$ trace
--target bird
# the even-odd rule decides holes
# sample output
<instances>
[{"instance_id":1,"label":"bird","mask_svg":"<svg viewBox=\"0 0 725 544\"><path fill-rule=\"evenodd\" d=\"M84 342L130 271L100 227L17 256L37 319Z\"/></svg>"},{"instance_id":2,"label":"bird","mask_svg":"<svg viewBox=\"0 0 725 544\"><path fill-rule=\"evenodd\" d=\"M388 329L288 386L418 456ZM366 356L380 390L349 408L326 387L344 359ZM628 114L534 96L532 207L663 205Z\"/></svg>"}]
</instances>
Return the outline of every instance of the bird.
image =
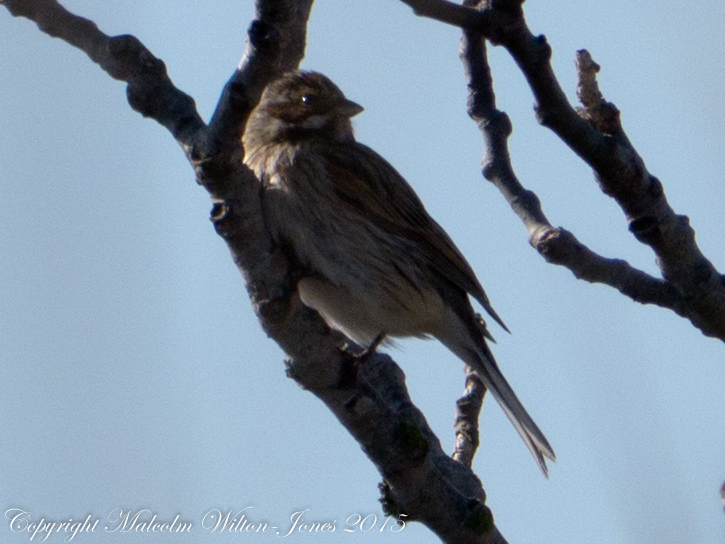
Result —
<instances>
[{"instance_id":1,"label":"bird","mask_svg":"<svg viewBox=\"0 0 725 544\"><path fill-rule=\"evenodd\" d=\"M273 241L287 253L301 270L297 290L302 303L317 311L327 324L364 348L398 337L436 338L475 372L505 412L543 472L548 477L547 458L555 462L555 453L504 377L485 339L493 340L481 318L476 314L469 297L473 297L504 330L509 330L494 309L470 265L442 227L429 214L409 183L380 155L355 139L351 119L364 109L350 99L326 76L315 71L289 71L269 84L248 119L242 139L244 162L260 180L263 216Z\"/></svg>"}]
</instances>

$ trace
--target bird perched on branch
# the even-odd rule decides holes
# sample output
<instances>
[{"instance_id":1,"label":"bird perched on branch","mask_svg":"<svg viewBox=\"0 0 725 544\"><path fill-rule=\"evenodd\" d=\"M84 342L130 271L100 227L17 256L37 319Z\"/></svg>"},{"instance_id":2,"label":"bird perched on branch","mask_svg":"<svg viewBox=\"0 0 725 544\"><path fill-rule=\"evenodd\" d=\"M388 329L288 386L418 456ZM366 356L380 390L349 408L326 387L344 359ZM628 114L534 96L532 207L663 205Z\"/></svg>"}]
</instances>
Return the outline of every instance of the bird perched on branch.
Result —
<instances>
[{"instance_id":1,"label":"bird perched on branch","mask_svg":"<svg viewBox=\"0 0 725 544\"><path fill-rule=\"evenodd\" d=\"M244 137L245 161L263 183L263 208L268 227L275 241L292 252L305 273L297 285L300 299L319 313L328 324L362 346L370 346L387 337L435 337L476 372L503 409L546 475L545 457L554 460L555 453L502 374L486 342L487 330L474 312L469 299L470 294L505 329L505 325L493 309L473 270L443 229L429 215L413 190L397 171L376 152L355 140L350 119L364 109L350 100L324 75L312 72L291 72L270 84L249 119Z\"/></svg>"}]
</instances>

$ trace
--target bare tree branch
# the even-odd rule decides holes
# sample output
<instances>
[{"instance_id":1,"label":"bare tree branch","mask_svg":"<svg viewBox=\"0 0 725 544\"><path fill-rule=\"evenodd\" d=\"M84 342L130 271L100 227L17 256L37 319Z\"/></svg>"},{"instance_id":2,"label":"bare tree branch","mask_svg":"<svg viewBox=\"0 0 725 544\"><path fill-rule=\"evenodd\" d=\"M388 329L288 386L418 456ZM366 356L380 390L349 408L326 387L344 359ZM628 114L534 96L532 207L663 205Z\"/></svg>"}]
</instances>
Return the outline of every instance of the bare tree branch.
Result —
<instances>
[{"instance_id":1,"label":"bare tree branch","mask_svg":"<svg viewBox=\"0 0 725 544\"><path fill-rule=\"evenodd\" d=\"M471 471L467 461L459 462L448 456L408 395L402 371L387 355L375 354L362 364L343 347L346 338L328 328L318 314L300 302L296 288L297 272L281 250L274 245L265 227L260 200L259 181L243 163L241 139L246 121L267 83L284 71L297 67L304 53L307 20L313 0L258 0L244 58L226 85L209 126L200 119L192 99L172 85L164 66L133 36L107 37L91 22L68 12L54 0L7 0L3 3L13 15L31 18L43 30L83 50L114 78L128 81L127 98L134 109L167 127L183 148L196 173L197 181L208 190L214 203L211 218L218 234L225 240L246 282L250 298L264 330L287 352L287 374L321 399L355 438L383 476L386 509L406 522L421 521L446 542L506 544L494 523L480 481ZM468 417L475 420L481 403ZM467 455L472 459L475 447Z\"/></svg>"},{"instance_id":2,"label":"bare tree branch","mask_svg":"<svg viewBox=\"0 0 725 544\"><path fill-rule=\"evenodd\" d=\"M146 117L152 117L168 129L182 146L188 145L197 132L205 126L197 112L193 99L175 87L168 77L164 63L153 56L139 40L129 35L110 37L99 30L94 22L70 13L55 0L6 0L2 3L12 15L25 17L35 22L43 32L61 39L83 51L96 63L113 78L128 82L127 93L130 106Z\"/></svg>"},{"instance_id":3,"label":"bare tree branch","mask_svg":"<svg viewBox=\"0 0 725 544\"><path fill-rule=\"evenodd\" d=\"M543 37L534 37L527 29L522 15L518 26L501 34L503 42L521 68L530 84L537 102L536 109L540 122L551 129L592 167L603 192L615 199L625 213L630 230L638 240L654 249L664 281L683 299L680 315L684 315L707 336L713 336L725 341L725 287L720 275L709 260L702 255L695 241L694 232L686 216L677 215L668 204L660 181L647 172L644 162L623 132L616 108L605 106L602 99L587 103L582 117L570 106L553 74L549 60L550 48ZM580 88L592 85L594 69L591 64L580 62ZM593 95L584 91L583 97Z\"/></svg>"},{"instance_id":4,"label":"bare tree branch","mask_svg":"<svg viewBox=\"0 0 725 544\"><path fill-rule=\"evenodd\" d=\"M486 55L485 43L480 34L465 30L461 48L461 57L466 75L469 92L468 107L469 115L476 121L484 136L485 152L483 163L483 175L498 188L527 229L530 243L548 262L568 267L578 279L610 285L637 302L655 304L672 310L681 315L685 315L685 302L671 285L634 268L625 261L617 259L608 259L597 254L578 241L572 233L564 229L553 227L543 212L539 199L533 192L524 188L513 171L508 150L507 140L511 133L511 124L507 115L496 108L495 96Z\"/></svg>"},{"instance_id":5,"label":"bare tree branch","mask_svg":"<svg viewBox=\"0 0 725 544\"><path fill-rule=\"evenodd\" d=\"M482 30L487 22L486 17L476 10L464 5L463 6L444 0L400 0L404 3L411 7L416 15L433 19L456 26L472 30Z\"/></svg>"},{"instance_id":6,"label":"bare tree branch","mask_svg":"<svg viewBox=\"0 0 725 544\"><path fill-rule=\"evenodd\" d=\"M486 388L480 378L470 367L466 366L466 384L464 395L456 402L456 419L455 423L456 435L455 451L452 458L470 468L477 449L479 445L479 417L486 391Z\"/></svg>"},{"instance_id":7,"label":"bare tree branch","mask_svg":"<svg viewBox=\"0 0 725 544\"><path fill-rule=\"evenodd\" d=\"M629 229L636 238L653 249L665 282L684 298L683 315L706 334L725 340L725 281L709 260L700 251L695 240L695 233L685 215L677 215L668 204L660 181L646 171L644 163L624 133L617 108L602 97L596 81L596 74L600 69L586 50L577 52L577 69L579 77L578 94L584 107L578 111L580 117L592 125L600 133L612 138L613 142L602 144L611 148L612 165L602 168L595 168L595 174L603 192L613 197L624 211L629 222Z\"/></svg>"},{"instance_id":8,"label":"bare tree branch","mask_svg":"<svg viewBox=\"0 0 725 544\"><path fill-rule=\"evenodd\" d=\"M306 39L306 26L300 25L299 21L307 21L312 5L312 0L294 3L278 1L257 2L255 19L248 30L248 44L238 68L227 83L210 123L210 128L218 142L223 142L226 146L239 147L246 123L246 117L259 100L264 89L269 82L285 72L297 68L304 55Z\"/></svg>"},{"instance_id":9,"label":"bare tree branch","mask_svg":"<svg viewBox=\"0 0 725 544\"><path fill-rule=\"evenodd\" d=\"M480 4L482 24L475 31L469 22L460 23L466 35L463 56L470 89L469 111L483 131L487 152L484 162L484 176L495 183L527 228L530 242L548 261L566 266L579 278L609 284L639 302L656 304L669 309L686 318L706 335L725 340L725 279L699 250L688 217L676 214L668 204L661 182L647 171L643 161L623 131L617 108L603 99L597 87L595 75L599 68L583 50L578 55L579 95L585 107L577 111L569 103L557 80L550 63L551 50L544 36L534 36L527 27L522 10L523 0L485 0L481 2L464 1L464 9ZM630 232L655 252L663 279L654 278L618 259L606 259L589 250L568 231L553 228L544 215L537 196L521 187L511 168L506 143L511 130L510 119L496 108L483 45L471 45L482 39L475 36L481 36L506 48L517 63L532 89L536 101L535 109L539 122L553 131L591 167L603 192L615 199L626 215ZM403 0L406 4L415 6L417 13L440 20L448 7L444 0L426 0L422 2ZM457 24L450 16L445 22Z\"/></svg>"},{"instance_id":10,"label":"bare tree branch","mask_svg":"<svg viewBox=\"0 0 725 544\"><path fill-rule=\"evenodd\" d=\"M264 330L286 351L288 375L322 399L360 444L383 476L386 510L425 524L447 542L506 542L495 527L481 484L469 468L478 446L478 417L484 392L478 380L469 375L465 393L458 403L456 451L452 459L443 452L440 443L408 396L402 372L387 355L376 354L362 365L341 347L345 340L299 300L296 291L297 272L266 231L259 199L259 182L243 164L241 140L247 118L268 82L284 71L297 67L304 53L307 21L313 0L257 0L245 55L226 86L208 127L200 117L192 99L173 85L163 64L134 36L107 37L93 22L68 12L55 0L0 0L10 13L34 20L41 30L80 49L110 75L128 83L127 94L131 107L166 127L183 148L200 182L213 198L212 220L245 278L249 294ZM530 243L550 262L567 266L580 279L609 284L636 301L660 305L690 319L703 333L725 340L725 281L697 248L687 217L676 215L665 199L661 183L647 172L643 161L624 134L617 109L603 99L596 82L598 67L585 52L578 53L579 97L584 107L576 111L568 102L550 66L550 48L543 36L534 37L525 23L521 0L486 0L479 11L476 1L466 0L462 7L444 0L402 0L420 15L466 29L462 53L470 90L469 112L482 129L486 146L484 173L499 189L527 228ZM626 214L631 233L655 251L664 279L655 278L618 259L608 259L591 251L566 230L551 226L536 195L523 187L513 172L506 143L512 127L506 114L497 110L482 37L505 47L515 59L535 93L537 119L552 130L592 167L603 192L615 198Z\"/></svg>"}]
</instances>

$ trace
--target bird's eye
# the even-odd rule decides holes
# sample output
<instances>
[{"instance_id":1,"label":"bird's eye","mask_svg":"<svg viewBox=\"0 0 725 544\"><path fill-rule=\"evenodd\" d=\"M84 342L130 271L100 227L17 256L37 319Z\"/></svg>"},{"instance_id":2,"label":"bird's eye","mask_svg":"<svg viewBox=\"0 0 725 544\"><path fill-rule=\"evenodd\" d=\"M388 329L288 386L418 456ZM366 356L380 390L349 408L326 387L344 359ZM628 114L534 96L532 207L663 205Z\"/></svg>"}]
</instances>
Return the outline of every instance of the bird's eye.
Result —
<instances>
[{"instance_id":1,"label":"bird's eye","mask_svg":"<svg viewBox=\"0 0 725 544\"><path fill-rule=\"evenodd\" d=\"M301 97L301 101L304 105L309 106L313 105L316 101L316 97L314 95L306 94Z\"/></svg>"}]
</instances>

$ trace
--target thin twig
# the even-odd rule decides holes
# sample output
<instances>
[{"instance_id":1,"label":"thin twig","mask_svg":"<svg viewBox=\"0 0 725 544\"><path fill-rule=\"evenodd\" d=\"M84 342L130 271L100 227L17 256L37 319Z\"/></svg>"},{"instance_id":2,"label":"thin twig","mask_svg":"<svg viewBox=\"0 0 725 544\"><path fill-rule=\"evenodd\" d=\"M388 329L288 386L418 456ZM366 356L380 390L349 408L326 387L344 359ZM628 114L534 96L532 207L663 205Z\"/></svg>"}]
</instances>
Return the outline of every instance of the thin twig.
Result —
<instances>
[{"instance_id":1,"label":"thin twig","mask_svg":"<svg viewBox=\"0 0 725 544\"><path fill-rule=\"evenodd\" d=\"M486 389L480 378L470 367L466 366L466 384L464 394L456 403L456 419L454 427L456 431L455 451L452 458L470 468L479 445L479 417L482 407Z\"/></svg>"},{"instance_id":2,"label":"thin twig","mask_svg":"<svg viewBox=\"0 0 725 544\"><path fill-rule=\"evenodd\" d=\"M540 201L536 194L524 188L514 172L511 164L507 141L511 133L511 124L507 115L496 108L496 102L483 38L477 33L464 30L461 48L461 56L469 90L468 107L469 114L477 123L483 134L485 149L483 164L483 175L498 188L527 229L530 243L548 262L568 267L578 279L612 286L635 301L645 304L653 304L670 309L681 315L685 315L686 303L673 287L665 281L655 278L633 267L623 260L603 258L577 240L573 234L565 229L553 227L542 210Z\"/></svg>"},{"instance_id":3,"label":"thin twig","mask_svg":"<svg viewBox=\"0 0 725 544\"><path fill-rule=\"evenodd\" d=\"M662 280L649 276L621 260L601 258L581 244L570 232L552 227L543 214L538 198L521 186L512 171L505 142L511 131L510 120L491 103L488 111L475 109L491 83L487 65L477 65L474 58L486 55L482 45L470 46L481 54L464 55L471 96L475 99L468 109L483 131L487 152L484 162L484 176L495 183L527 227L530 243L549 261L569 267L579 278L608 284L640 302L653 303L672 310L686 318L706 335L725 340L725 278L701 252L695 240L695 233L686 216L676 214L667 201L661 182L648 172L643 161L623 131L616 107L604 100L596 84L595 74L599 68L584 51L578 53L579 94L585 106L577 111L570 105L551 67L551 49L544 36L533 36L525 22L521 0L486 0L479 3L483 23L474 33L469 23L461 24L469 44L487 39L506 48L517 63L534 93L536 115L540 123L553 131L592 168L603 192L614 198L625 213L631 234L654 251L662 274ZM406 4L415 6L419 14L440 20L439 14L448 9L446 0L426 0L422 2L403 0ZM576 262L560 257L568 255L588 258L587 262ZM465 9L473 9L476 1L464 1ZM456 24L450 17L446 22Z\"/></svg>"}]
</instances>

